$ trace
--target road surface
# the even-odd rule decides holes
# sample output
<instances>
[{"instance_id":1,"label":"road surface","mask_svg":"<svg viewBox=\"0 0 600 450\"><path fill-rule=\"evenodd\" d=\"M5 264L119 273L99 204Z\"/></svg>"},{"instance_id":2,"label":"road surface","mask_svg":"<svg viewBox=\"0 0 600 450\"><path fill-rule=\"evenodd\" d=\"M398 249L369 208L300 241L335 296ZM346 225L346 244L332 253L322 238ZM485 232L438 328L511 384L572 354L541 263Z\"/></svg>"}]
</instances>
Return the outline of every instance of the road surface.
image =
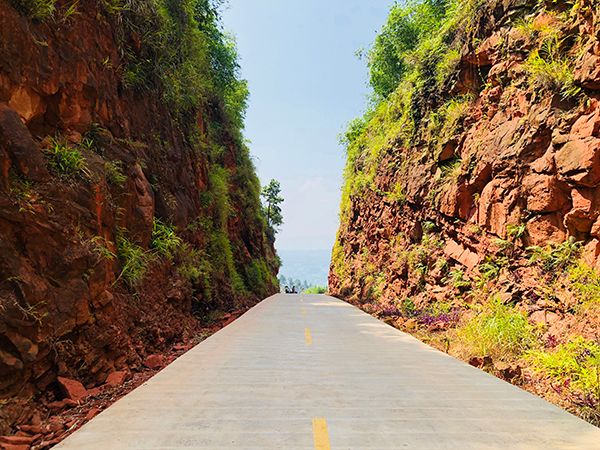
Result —
<instances>
[{"instance_id":1,"label":"road surface","mask_svg":"<svg viewBox=\"0 0 600 450\"><path fill-rule=\"evenodd\" d=\"M117 402L55 448L60 449L245 449L367 450L373 449L600 449L600 430L537 397L437 351L339 300L321 295L280 295L267 299L228 326L185 354L146 383Z\"/></svg>"}]
</instances>

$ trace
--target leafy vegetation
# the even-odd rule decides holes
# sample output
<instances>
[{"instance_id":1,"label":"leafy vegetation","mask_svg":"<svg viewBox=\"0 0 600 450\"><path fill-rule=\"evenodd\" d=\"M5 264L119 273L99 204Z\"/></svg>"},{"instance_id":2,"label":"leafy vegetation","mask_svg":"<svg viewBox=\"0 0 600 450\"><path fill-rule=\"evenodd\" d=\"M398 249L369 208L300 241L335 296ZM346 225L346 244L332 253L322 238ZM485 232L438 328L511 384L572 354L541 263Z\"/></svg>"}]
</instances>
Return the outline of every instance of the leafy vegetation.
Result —
<instances>
[{"instance_id":1,"label":"leafy vegetation","mask_svg":"<svg viewBox=\"0 0 600 450\"><path fill-rule=\"evenodd\" d=\"M51 141L50 145L45 151L52 169L59 175L67 177L78 175L78 174L87 172L87 168L85 158L79 149L71 147L69 144L62 140L53 138Z\"/></svg>"},{"instance_id":2,"label":"leafy vegetation","mask_svg":"<svg viewBox=\"0 0 600 450\"><path fill-rule=\"evenodd\" d=\"M123 187L127 180L127 176L123 173L122 161L107 161L104 165L107 181L111 184L118 187Z\"/></svg>"},{"instance_id":3,"label":"leafy vegetation","mask_svg":"<svg viewBox=\"0 0 600 450\"><path fill-rule=\"evenodd\" d=\"M165 224L160 220L155 218L153 222L153 230L151 242L151 248L157 253L162 256L172 259L177 251L181 249L183 242L181 238L176 234L173 227Z\"/></svg>"},{"instance_id":4,"label":"leafy vegetation","mask_svg":"<svg viewBox=\"0 0 600 450\"><path fill-rule=\"evenodd\" d=\"M530 262L535 264L539 264L548 272L554 271L557 273L576 261L581 249L581 243L575 241L574 237L570 237L568 240L560 244L549 244L545 247L535 246L528 247L527 250L531 253Z\"/></svg>"},{"instance_id":5,"label":"leafy vegetation","mask_svg":"<svg viewBox=\"0 0 600 450\"><path fill-rule=\"evenodd\" d=\"M540 49L533 50L526 62L526 69L529 75L529 83L536 88L561 93L563 97L575 97L582 91L579 87L575 85L574 72L574 64L561 50L561 40L555 35L545 40Z\"/></svg>"},{"instance_id":6,"label":"leafy vegetation","mask_svg":"<svg viewBox=\"0 0 600 450\"><path fill-rule=\"evenodd\" d=\"M486 305L482 306L475 316L457 330L457 338L465 350L472 356L490 356L495 360L513 360L519 357L536 343L536 338L533 328L529 323L525 315L511 306L504 304L498 296L492 296Z\"/></svg>"},{"instance_id":7,"label":"leafy vegetation","mask_svg":"<svg viewBox=\"0 0 600 450\"><path fill-rule=\"evenodd\" d=\"M541 350L529 352L529 356L532 360L535 368L553 378L557 381L564 385L566 381L571 384L573 388L592 393L596 395L600 394L600 345L596 342L586 340L582 337L578 337L565 344L561 344L552 350Z\"/></svg>"},{"instance_id":8,"label":"leafy vegetation","mask_svg":"<svg viewBox=\"0 0 600 450\"><path fill-rule=\"evenodd\" d=\"M261 194L264 199L265 204L263 207L263 213L266 218L270 232L273 237L277 231L278 227L283 224L283 218L280 205L284 200L281 196L281 190L280 183L276 180L272 179L268 185L263 188Z\"/></svg>"},{"instance_id":9,"label":"leafy vegetation","mask_svg":"<svg viewBox=\"0 0 600 450\"><path fill-rule=\"evenodd\" d=\"M425 0L420 2L416 1L410 1L405 4L394 4L390 11L387 22L377 37L373 46L368 53L368 64L370 71L370 82L375 94L379 98L386 98L395 90L400 82L411 71L411 56L421 42L433 33L438 30L450 4L447 0Z\"/></svg>"},{"instance_id":10,"label":"leafy vegetation","mask_svg":"<svg viewBox=\"0 0 600 450\"><path fill-rule=\"evenodd\" d=\"M327 291L327 287L323 286L313 286L308 288L303 291L304 294L325 294Z\"/></svg>"},{"instance_id":11,"label":"leafy vegetation","mask_svg":"<svg viewBox=\"0 0 600 450\"><path fill-rule=\"evenodd\" d=\"M600 343L577 337L564 344L558 346L552 350L531 351L527 356L533 366L534 370L550 378L560 389L568 392L577 408L578 414L583 418L596 425L600 424Z\"/></svg>"},{"instance_id":12,"label":"leafy vegetation","mask_svg":"<svg viewBox=\"0 0 600 450\"><path fill-rule=\"evenodd\" d=\"M151 89L163 92L164 98L178 116L194 111L203 105L214 103L220 106L226 117L231 132L242 130L248 94L246 81L239 78L239 67L234 39L222 31L218 10L221 0L186 0L179 2L168 0L134 1L124 0L105 0L104 5L108 14L118 19L124 53L128 62L123 74L123 83L130 88L142 90ZM142 38L139 51L132 47L130 34Z\"/></svg>"},{"instance_id":13,"label":"leafy vegetation","mask_svg":"<svg viewBox=\"0 0 600 450\"><path fill-rule=\"evenodd\" d=\"M125 234L124 230L120 230L117 236L117 255L121 265L121 272L118 279L123 279L128 286L134 287L142 280L146 273L150 259L150 254L141 247L128 239Z\"/></svg>"},{"instance_id":14,"label":"leafy vegetation","mask_svg":"<svg viewBox=\"0 0 600 450\"><path fill-rule=\"evenodd\" d=\"M343 221L349 208L350 197L371 188L385 149L397 146L411 146L417 134L429 127L429 139L432 155L439 154L441 145L455 134L461 125L471 100L469 96L445 99L440 94L457 66L464 36L472 33L482 0L415 0L393 6L386 24L377 37L368 55L373 95L371 104L364 116L351 122L341 140L347 151L347 163L344 174L345 182L342 194L341 215ZM447 180L447 174L454 178L463 171L459 161L452 172L444 171L443 178ZM407 170L411 165L411 160L405 157L399 170ZM438 110L432 114L425 112L433 105L438 104ZM405 198L401 185L398 191L400 199L404 202Z\"/></svg>"},{"instance_id":15,"label":"leafy vegetation","mask_svg":"<svg viewBox=\"0 0 600 450\"><path fill-rule=\"evenodd\" d=\"M52 17L56 9L56 0L10 0L14 7L24 14L34 19L42 21L51 17Z\"/></svg>"}]
</instances>

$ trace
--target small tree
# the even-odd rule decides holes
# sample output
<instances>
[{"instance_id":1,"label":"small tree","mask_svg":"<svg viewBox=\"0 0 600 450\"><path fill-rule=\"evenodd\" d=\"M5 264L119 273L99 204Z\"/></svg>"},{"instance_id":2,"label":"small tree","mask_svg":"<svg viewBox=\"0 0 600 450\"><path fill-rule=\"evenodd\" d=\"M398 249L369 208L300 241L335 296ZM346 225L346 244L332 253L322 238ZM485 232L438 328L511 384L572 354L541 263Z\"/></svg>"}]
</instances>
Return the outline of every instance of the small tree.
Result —
<instances>
[{"instance_id":1,"label":"small tree","mask_svg":"<svg viewBox=\"0 0 600 450\"><path fill-rule=\"evenodd\" d=\"M261 194L264 199L264 203L263 210L271 236L273 239L275 234L278 230L276 229L283 224L283 219L280 205L284 200L281 196L281 190L280 183L273 178L268 185L264 187Z\"/></svg>"}]
</instances>

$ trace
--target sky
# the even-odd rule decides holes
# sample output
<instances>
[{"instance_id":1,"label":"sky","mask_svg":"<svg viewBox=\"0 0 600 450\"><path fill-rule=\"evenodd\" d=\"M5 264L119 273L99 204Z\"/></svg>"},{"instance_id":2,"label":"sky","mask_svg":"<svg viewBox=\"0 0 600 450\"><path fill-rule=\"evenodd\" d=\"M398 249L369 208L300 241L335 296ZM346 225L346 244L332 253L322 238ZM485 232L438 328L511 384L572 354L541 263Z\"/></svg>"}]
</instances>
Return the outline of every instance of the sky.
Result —
<instances>
[{"instance_id":1,"label":"sky","mask_svg":"<svg viewBox=\"0 0 600 450\"><path fill-rule=\"evenodd\" d=\"M279 180L282 186L284 223L277 236L276 247L280 250L332 249L338 224L338 214L345 154L337 139L350 120L364 113L369 92L367 64L356 56L357 50L369 47L386 18L393 0L230 0L222 12L224 29L236 36L242 77L248 80L250 93L245 132L263 186L272 178Z\"/></svg>"}]
</instances>

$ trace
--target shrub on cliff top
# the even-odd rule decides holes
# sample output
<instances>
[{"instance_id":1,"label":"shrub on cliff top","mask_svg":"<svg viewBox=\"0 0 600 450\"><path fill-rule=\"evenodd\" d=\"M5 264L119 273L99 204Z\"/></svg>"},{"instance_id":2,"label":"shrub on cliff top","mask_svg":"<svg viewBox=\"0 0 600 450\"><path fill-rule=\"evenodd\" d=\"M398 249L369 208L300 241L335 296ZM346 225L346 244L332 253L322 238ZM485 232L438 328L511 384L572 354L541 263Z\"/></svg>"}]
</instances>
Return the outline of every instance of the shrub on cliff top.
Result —
<instances>
[{"instance_id":1,"label":"shrub on cliff top","mask_svg":"<svg viewBox=\"0 0 600 450\"><path fill-rule=\"evenodd\" d=\"M107 13L119 17L119 23L123 24L121 31L122 50L127 60L127 65L123 73L123 81L126 86L139 89L159 89L166 101L179 117L209 103L221 110L227 119L229 132L241 141L238 131L242 129L248 94L247 83L239 77L238 58L234 39L222 30L218 10L221 0L137 0L112 0L104 2ZM134 48L128 34L141 38L141 49Z\"/></svg>"}]
</instances>

